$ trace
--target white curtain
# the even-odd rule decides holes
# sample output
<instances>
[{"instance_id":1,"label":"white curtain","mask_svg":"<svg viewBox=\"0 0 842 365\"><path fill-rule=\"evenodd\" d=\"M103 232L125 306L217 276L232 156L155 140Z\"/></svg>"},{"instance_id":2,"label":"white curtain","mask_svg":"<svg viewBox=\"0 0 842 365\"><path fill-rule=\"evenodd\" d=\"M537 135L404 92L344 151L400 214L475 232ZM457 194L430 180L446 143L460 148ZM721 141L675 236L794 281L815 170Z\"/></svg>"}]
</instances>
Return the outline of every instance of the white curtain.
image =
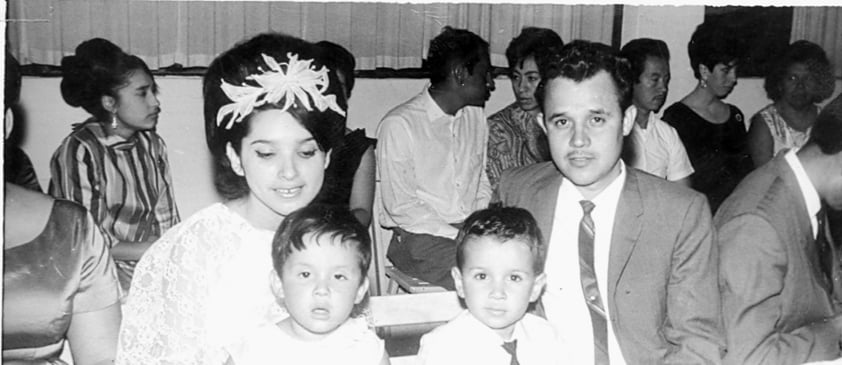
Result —
<instances>
[{"instance_id":1,"label":"white curtain","mask_svg":"<svg viewBox=\"0 0 842 365\"><path fill-rule=\"evenodd\" d=\"M791 39L793 41L804 39L815 43L819 45L824 49L835 68L834 73L835 77L842 77L842 7L795 7L793 10L793 21Z\"/></svg>"},{"instance_id":2,"label":"white curtain","mask_svg":"<svg viewBox=\"0 0 842 365\"><path fill-rule=\"evenodd\" d=\"M313 41L326 39L345 46L356 56L359 69L420 67L431 38L435 37L445 25L469 29L490 42L493 65L506 66L505 49L511 39L525 26L547 27L556 30L564 40L585 39L611 44L614 14L614 5L444 4L352 3L201 1L104 0L10 0L8 34L11 52L24 64L59 65L62 57L73 53L76 46L84 40L96 37L109 39L129 53L140 56L153 70L177 63L186 67L207 66L214 57L237 42L264 31L278 31Z\"/></svg>"}]
</instances>

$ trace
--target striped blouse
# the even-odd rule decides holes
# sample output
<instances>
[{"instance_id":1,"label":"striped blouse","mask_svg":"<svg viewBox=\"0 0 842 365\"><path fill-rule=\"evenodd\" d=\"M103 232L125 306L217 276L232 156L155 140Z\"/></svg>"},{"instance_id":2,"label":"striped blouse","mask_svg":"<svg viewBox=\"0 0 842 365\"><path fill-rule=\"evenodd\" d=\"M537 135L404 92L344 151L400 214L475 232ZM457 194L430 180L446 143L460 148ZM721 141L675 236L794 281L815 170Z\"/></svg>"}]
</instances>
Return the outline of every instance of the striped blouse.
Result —
<instances>
[{"instance_id":1,"label":"striped blouse","mask_svg":"<svg viewBox=\"0 0 842 365\"><path fill-rule=\"evenodd\" d=\"M159 135L153 131L140 131L127 140L110 132L100 122L90 119L80 125L74 126L74 130L61 144L51 158L51 171L50 194L56 197L75 201L85 206L100 226L111 248L119 242L144 242L156 240L168 229L180 221L174 195L165 144ZM128 289L136 261L117 261L118 274L123 289Z\"/></svg>"}]
</instances>

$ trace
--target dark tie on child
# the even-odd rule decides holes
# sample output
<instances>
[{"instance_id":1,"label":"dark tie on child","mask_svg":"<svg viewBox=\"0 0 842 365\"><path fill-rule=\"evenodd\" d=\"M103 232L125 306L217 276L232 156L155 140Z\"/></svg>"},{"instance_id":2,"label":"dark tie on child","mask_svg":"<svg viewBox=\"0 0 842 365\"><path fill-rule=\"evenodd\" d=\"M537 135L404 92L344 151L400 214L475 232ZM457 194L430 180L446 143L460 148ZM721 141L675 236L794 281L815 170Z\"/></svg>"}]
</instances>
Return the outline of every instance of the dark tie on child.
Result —
<instances>
[{"instance_id":1,"label":"dark tie on child","mask_svg":"<svg viewBox=\"0 0 842 365\"><path fill-rule=\"evenodd\" d=\"M601 298L594 268L594 249L595 229L593 220L590 213L595 207L594 203L588 200L583 200L579 202L583 209L583 216L580 222L579 233L580 279L586 303L590 311L594 341L595 365L605 365L609 364L607 340L607 318Z\"/></svg>"},{"instance_id":2,"label":"dark tie on child","mask_svg":"<svg viewBox=\"0 0 842 365\"><path fill-rule=\"evenodd\" d=\"M502 346L511 356L511 358L510 365L519 365L519 363L517 359L516 351L517 345L517 340L514 340L510 342L503 342Z\"/></svg>"}]
</instances>

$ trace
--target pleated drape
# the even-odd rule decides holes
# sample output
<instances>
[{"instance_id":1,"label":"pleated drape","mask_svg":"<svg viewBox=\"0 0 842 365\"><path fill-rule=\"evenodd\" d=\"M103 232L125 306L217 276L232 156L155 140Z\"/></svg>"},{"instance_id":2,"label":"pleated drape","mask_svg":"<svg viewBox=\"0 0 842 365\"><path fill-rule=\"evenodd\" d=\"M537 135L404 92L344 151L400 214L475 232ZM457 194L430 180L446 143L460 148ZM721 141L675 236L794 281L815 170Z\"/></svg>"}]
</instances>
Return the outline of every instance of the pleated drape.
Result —
<instances>
[{"instance_id":1,"label":"pleated drape","mask_svg":"<svg viewBox=\"0 0 842 365\"><path fill-rule=\"evenodd\" d=\"M76 46L84 40L96 37L109 39L130 53L139 56L153 69L179 64L185 67L207 66L215 56L238 42L264 31L278 31L313 41L326 39L345 46L356 56L358 69L393 68L397 69L420 67L430 40L438 34L445 25L469 29L490 42L493 65L506 66L505 49L511 39L525 26L547 27L556 30L564 40L585 39L611 44L614 12L614 5L580 5L445 3L411 4L338 2L334 3L304 2L178 1L130 0L10 0L8 38L12 52L23 63L59 65L62 57L73 53Z\"/></svg>"}]
</instances>

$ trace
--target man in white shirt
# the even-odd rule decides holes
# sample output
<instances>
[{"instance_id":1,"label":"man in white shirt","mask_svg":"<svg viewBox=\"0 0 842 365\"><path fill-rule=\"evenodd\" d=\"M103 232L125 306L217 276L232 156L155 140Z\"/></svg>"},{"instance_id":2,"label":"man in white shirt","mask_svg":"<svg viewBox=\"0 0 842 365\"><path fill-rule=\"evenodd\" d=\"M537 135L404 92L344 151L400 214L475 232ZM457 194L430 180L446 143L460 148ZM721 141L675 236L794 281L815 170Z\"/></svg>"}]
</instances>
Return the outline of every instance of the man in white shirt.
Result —
<instances>
[{"instance_id":1,"label":"man in white shirt","mask_svg":"<svg viewBox=\"0 0 842 365\"><path fill-rule=\"evenodd\" d=\"M534 215L549 242L546 265L547 285L542 302L547 319L554 325L569 348L574 350L570 363L589 364L718 363L724 350L719 314L720 308L717 284L717 253L708 205L704 196L687 188L626 167L620 159L623 138L632 131L636 110L631 104L631 77L628 63L606 45L576 40L538 62L543 82L536 93L541 105L553 161L513 169L503 175L497 195L505 205L524 207Z\"/></svg>"},{"instance_id":2,"label":"man in white shirt","mask_svg":"<svg viewBox=\"0 0 842 365\"><path fill-rule=\"evenodd\" d=\"M792 150L782 153L747 176L719 208L714 221L717 228L720 251L720 285L722 289L724 328L729 343L725 364L797 364L835 359L842 357L842 307L839 300L842 289L839 249L833 245L826 213L828 208L842 209L842 98L825 107L814 124L809 141L799 150Z\"/></svg>"},{"instance_id":3,"label":"man in white shirt","mask_svg":"<svg viewBox=\"0 0 842 365\"><path fill-rule=\"evenodd\" d=\"M494 88L487 42L467 30L445 27L441 34L431 41L427 64L431 74L429 85L418 95L387 113L378 127L377 162L384 213L380 217L383 226L393 229L394 235L387 254L392 263L403 272L426 281L452 290L454 286L449 270L455 265L456 237L459 225L474 210L485 208L490 200L491 190L485 169L488 132L483 108Z\"/></svg>"},{"instance_id":4,"label":"man in white shirt","mask_svg":"<svg viewBox=\"0 0 842 365\"><path fill-rule=\"evenodd\" d=\"M631 166L665 179L678 182L686 186L690 186L689 177L694 171L682 141L673 127L659 119L656 115L666 100L670 78L669 53L666 43L661 40L640 37L629 42L621 49L621 55L630 62L633 78L633 103L637 110L635 125L624 146L623 160Z\"/></svg>"}]
</instances>

